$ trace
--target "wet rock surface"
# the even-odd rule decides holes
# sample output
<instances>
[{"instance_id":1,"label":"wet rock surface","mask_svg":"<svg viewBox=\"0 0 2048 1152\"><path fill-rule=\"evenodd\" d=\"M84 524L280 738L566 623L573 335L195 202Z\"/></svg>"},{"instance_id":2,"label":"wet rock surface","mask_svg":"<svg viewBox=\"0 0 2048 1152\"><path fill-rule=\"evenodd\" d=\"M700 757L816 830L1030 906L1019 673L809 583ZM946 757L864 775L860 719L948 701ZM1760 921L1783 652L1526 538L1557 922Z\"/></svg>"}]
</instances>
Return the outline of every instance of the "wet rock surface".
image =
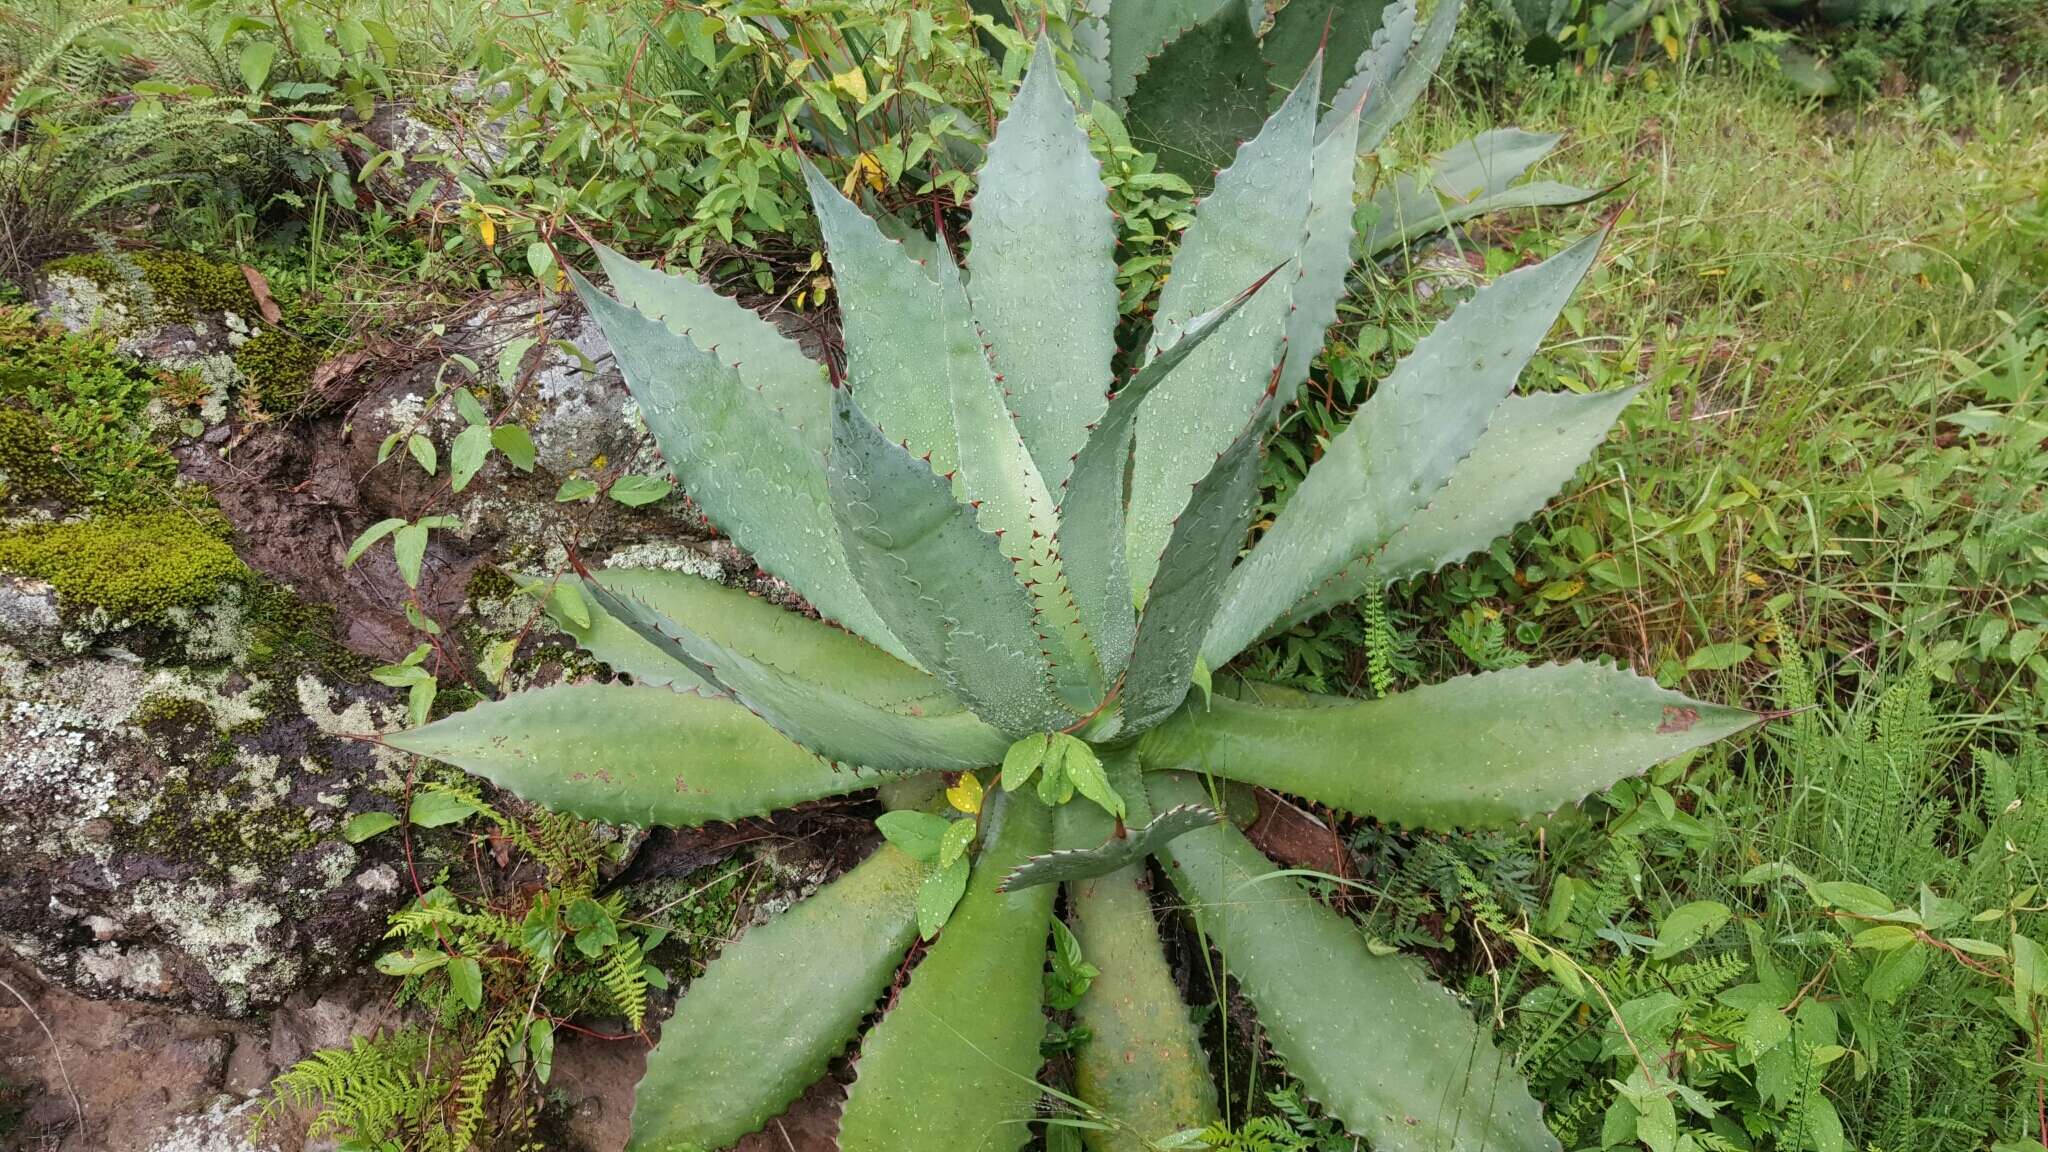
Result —
<instances>
[{"instance_id":1,"label":"wet rock surface","mask_svg":"<svg viewBox=\"0 0 2048 1152\"><path fill-rule=\"evenodd\" d=\"M453 517L431 536L416 601L440 627L453 683L489 642L522 636L513 686L593 673L516 582L561 571L572 552L593 566L660 567L738 583L800 611L803 603L715 533L681 495L635 509L606 499L556 502L564 478L666 473L600 333L572 298L531 292L487 296L333 354L292 411L266 411L234 353L265 326L234 311L165 307L132 268L115 276L48 276L40 302L48 318L112 334L125 353L205 382L205 403L155 419L177 462L178 484L217 512L247 576L210 601L141 619L80 611L46 581L0 576L0 885L0 974L27 1002L0 991L0 1112L19 1111L22 1147L123 1152L250 1152L246 1131L273 1076L309 1054L401 1023L392 980L364 973L392 910L413 895L396 836L351 844L340 834L351 814L397 809L410 766L365 737L404 723L402 695L369 682L367 668L410 652L422 636L402 610L409 592L385 545L344 568L349 543L383 518ZM696 870L751 857L744 915L663 961L681 978L728 934L774 914L852 864L873 839L871 817L836 802L769 821L640 837L607 881L660 903L685 892ZM623 1147L648 1040L597 1040L562 1031L541 1130L548 1147L603 1152ZM466 387L494 421L527 428L537 465L524 473L495 453L462 493L448 491L445 451L461 426L448 387ZM832 1148L847 1069L742 1148ZM386 441L425 434L443 451L435 476ZM94 517L90 509L0 507L0 522ZM822 352L812 320L783 317L789 335ZM297 1152L302 1125L283 1123L265 1146Z\"/></svg>"}]
</instances>

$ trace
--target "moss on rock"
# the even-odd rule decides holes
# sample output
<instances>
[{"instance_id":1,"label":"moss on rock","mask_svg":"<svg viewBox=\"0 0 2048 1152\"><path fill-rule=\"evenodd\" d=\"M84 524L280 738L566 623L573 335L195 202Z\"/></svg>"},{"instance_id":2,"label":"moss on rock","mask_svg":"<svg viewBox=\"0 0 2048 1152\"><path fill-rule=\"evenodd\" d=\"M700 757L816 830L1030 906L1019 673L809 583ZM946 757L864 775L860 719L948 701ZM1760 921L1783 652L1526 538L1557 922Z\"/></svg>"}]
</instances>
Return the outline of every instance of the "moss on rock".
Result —
<instances>
[{"instance_id":1,"label":"moss on rock","mask_svg":"<svg viewBox=\"0 0 2048 1152\"><path fill-rule=\"evenodd\" d=\"M86 486L71 474L52 450L53 441L39 418L31 412L13 406L0 406L0 501L53 499L63 501L82 500L87 494Z\"/></svg>"},{"instance_id":2,"label":"moss on rock","mask_svg":"<svg viewBox=\"0 0 2048 1152\"><path fill-rule=\"evenodd\" d=\"M226 541L222 525L208 523L186 509L114 513L79 522L34 524L0 533L0 572L43 579L55 587L65 608L97 608L117 617L159 621L172 608L197 606L213 599L229 585L243 580L248 571Z\"/></svg>"},{"instance_id":3,"label":"moss on rock","mask_svg":"<svg viewBox=\"0 0 2048 1152\"><path fill-rule=\"evenodd\" d=\"M159 315L166 320L188 320L199 314L233 312L249 318L257 314L256 300L239 265L212 261L190 252L165 251L145 254L135 258Z\"/></svg>"},{"instance_id":4,"label":"moss on rock","mask_svg":"<svg viewBox=\"0 0 2048 1152\"><path fill-rule=\"evenodd\" d=\"M287 414L301 406L309 396L312 376L327 355L323 344L276 329L268 328L240 344L233 354L234 363L247 382L262 409L273 414Z\"/></svg>"}]
</instances>

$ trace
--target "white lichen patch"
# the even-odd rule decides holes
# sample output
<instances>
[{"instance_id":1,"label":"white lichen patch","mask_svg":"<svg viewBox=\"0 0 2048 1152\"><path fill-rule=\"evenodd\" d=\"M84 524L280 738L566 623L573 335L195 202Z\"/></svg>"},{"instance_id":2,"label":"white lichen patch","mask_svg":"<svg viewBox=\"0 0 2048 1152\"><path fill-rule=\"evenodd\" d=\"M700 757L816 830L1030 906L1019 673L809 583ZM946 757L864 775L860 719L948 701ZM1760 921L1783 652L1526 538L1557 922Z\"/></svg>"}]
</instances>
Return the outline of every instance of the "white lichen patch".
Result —
<instances>
[{"instance_id":1,"label":"white lichen patch","mask_svg":"<svg viewBox=\"0 0 2048 1152\"><path fill-rule=\"evenodd\" d=\"M61 272L48 275L44 282L45 315L74 333L95 329L111 332L124 332L133 321L126 301L84 276Z\"/></svg>"},{"instance_id":2,"label":"white lichen patch","mask_svg":"<svg viewBox=\"0 0 2048 1152\"><path fill-rule=\"evenodd\" d=\"M722 565L707 554L686 544L658 542L647 542L627 546L612 553L603 566L608 569L653 569L685 573L719 581L725 580L726 574Z\"/></svg>"},{"instance_id":3,"label":"white lichen patch","mask_svg":"<svg viewBox=\"0 0 2048 1152\"><path fill-rule=\"evenodd\" d=\"M274 903L231 893L217 884L195 880L176 883L149 881L136 885L129 919L146 917L155 922L158 935L176 944L178 948L203 966L219 987L229 1014L239 1015L249 1008L252 990L267 992L292 986L298 970L298 959L282 954L275 943L282 913Z\"/></svg>"},{"instance_id":4,"label":"white lichen patch","mask_svg":"<svg viewBox=\"0 0 2048 1152\"><path fill-rule=\"evenodd\" d=\"M80 954L78 964L79 971L110 993L131 996L153 997L163 995L171 985L165 974L160 954L155 949L144 947L128 948L109 942Z\"/></svg>"},{"instance_id":5,"label":"white lichen patch","mask_svg":"<svg viewBox=\"0 0 2048 1152\"><path fill-rule=\"evenodd\" d=\"M323 734L344 738L365 736L401 727L406 715L402 703L375 707L368 699L356 698L337 708L335 689L312 674L299 676L295 685L297 700L303 715ZM404 753L381 745L372 745L376 766L383 771L381 786L394 789L402 784Z\"/></svg>"},{"instance_id":6,"label":"white lichen patch","mask_svg":"<svg viewBox=\"0 0 2048 1152\"><path fill-rule=\"evenodd\" d=\"M267 1152L277 1146L267 1140L261 1145L252 1143L247 1136L255 1113L265 1104L261 1097L239 1102L226 1095L220 1095L211 1102L205 1112L181 1118L155 1137L147 1152Z\"/></svg>"}]
</instances>

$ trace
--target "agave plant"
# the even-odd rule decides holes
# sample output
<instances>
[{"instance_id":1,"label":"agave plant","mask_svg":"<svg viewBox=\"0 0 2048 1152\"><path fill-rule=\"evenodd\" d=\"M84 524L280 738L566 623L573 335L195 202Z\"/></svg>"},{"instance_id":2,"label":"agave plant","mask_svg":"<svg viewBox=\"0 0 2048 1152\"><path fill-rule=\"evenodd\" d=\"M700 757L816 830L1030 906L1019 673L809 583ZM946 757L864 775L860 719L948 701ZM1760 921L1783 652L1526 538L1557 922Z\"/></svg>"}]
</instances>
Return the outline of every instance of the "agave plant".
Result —
<instances>
[{"instance_id":1,"label":"agave plant","mask_svg":"<svg viewBox=\"0 0 2048 1152\"><path fill-rule=\"evenodd\" d=\"M815 173L806 171L843 305L845 378L808 359L765 321L703 286L600 252L615 297L577 281L671 467L704 512L771 573L803 592L822 623L710 581L666 571L594 571L564 614L588 650L631 679L530 690L389 738L546 805L592 819L689 827L879 787L886 839L862 864L727 947L685 994L650 1057L634 1108L634 1150L718 1149L764 1127L859 1038L839 1139L849 1152L1018 1149L1041 1100L1042 970L1056 899L1097 976L1075 1010L1093 1037L1077 1051L1075 1091L1093 1149L1135 1149L1214 1116L1207 1064L1159 947L1146 875L1155 856L1257 1013L1274 1049L1330 1113L1382 1150L1554 1149L1531 1095L1464 1005L1408 958L1376 954L1351 923L1312 899L1215 811L1230 780L1416 828L1514 826L1752 722L1751 712L1699 703L1617 668L1573 663L1487 674L1360 703L1251 685L1211 693L1207 675L1274 628L1484 548L1566 483L1633 394L1509 396L1513 383L1598 253L1598 236L1485 287L1415 348L1325 452L1284 510L1244 555L1263 437L1307 374L1349 272L1359 98L1320 114L1320 56L1217 182L1184 237L1145 342L1119 349L1112 220L1084 131L1043 41L981 169L964 271L941 239L921 261ZM917 781L943 781L950 802L919 808Z\"/></svg>"},{"instance_id":2,"label":"agave plant","mask_svg":"<svg viewBox=\"0 0 2048 1152\"><path fill-rule=\"evenodd\" d=\"M1202 185L1240 140L1253 136L1292 82L1319 51L1335 61L1357 61L1353 71L1331 70L1323 79L1322 99L1340 108L1365 99L1357 141L1361 152L1375 151L1425 87L1449 43L1462 0L1441 0L1419 36L1415 0L1284 0L1270 16L1266 0L1083 0L1075 5L1070 27L1076 64L1097 98L1124 116L1134 140L1159 154L1162 166ZM1008 0L976 0L976 8L999 15L1008 7L1026 23L1037 21L1040 6Z\"/></svg>"}]
</instances>

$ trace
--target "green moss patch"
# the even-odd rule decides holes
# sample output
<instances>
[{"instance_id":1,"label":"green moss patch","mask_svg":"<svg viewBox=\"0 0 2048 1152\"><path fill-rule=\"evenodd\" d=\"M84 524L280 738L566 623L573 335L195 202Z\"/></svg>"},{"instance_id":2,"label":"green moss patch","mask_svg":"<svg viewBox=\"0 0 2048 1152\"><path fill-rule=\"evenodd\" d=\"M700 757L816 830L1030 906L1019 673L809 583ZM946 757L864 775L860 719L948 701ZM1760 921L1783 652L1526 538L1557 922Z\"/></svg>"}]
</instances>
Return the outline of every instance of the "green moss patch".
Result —
<instances>
[{"instance_id":1,"label":"green moss patch","mask_svg":"<svg viewBox=\"0 0 2048 1152\"><path fill-rule=\"evenodd\" d=\"M110 514L82 522L32 525L0 534L0 571L46 580L55 587L66 608L100 608L115 616L144 620L160 620L171 608L199 606L216 598L227 585L242 581L248 572L215 525L206 524L184 509Z\"/></svg>"},{"instance_id":2,"label":"green moss patch","mask_svg":"<svg viewBox=\"0 0 2048 1152\"><path fill-rule=\"evenodd\" d=\"M309 395L312 375L327 356L324 344L275 329L267 328L239 346L233 356L235 364L247 381L262 408L274 414L289 413L302 405Z\"/></svg>"},{"instance_id":3,"label":"green moss patch","mask_svg":"<svg viewBox=\"0 0 2048 1152\"><path fill-rule=\"evenodd\" d=\"M126 494L151 481L169 483L177 468L163 446L153 443L143 422L150 403L167 377L118 353L109 340L91 335L77 335L37 322L26 309L0 309L0 470L7 474L7 498L75 502Z\"/></svg>"},{"instance_id":4,"label":"green moss patch","mask_svg":"<svg viewBox=\"0 0 2048 1152\"><path fill-rule=\"evenodd\" d=\"M144 254L135 258L160 315L167 319L188 320L198 314L230 312L252 319L257 315L257 305L244 274L238 265L213 261L189 252L168 251Z\"/></svg>"}]
</instances>

